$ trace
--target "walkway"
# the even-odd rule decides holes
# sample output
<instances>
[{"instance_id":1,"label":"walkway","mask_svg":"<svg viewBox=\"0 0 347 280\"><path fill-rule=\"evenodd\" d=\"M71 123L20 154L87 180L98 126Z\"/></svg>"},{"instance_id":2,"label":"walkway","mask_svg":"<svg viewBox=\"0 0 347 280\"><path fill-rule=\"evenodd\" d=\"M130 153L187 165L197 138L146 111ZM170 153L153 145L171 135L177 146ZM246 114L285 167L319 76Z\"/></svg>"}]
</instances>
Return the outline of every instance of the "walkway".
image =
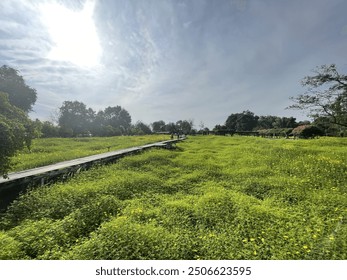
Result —
<instances>
[{"instance_id":1,"label":"walkway","mask_svg":"<svg viewBox=\"0 0 347 280\"><path fill-rule=\"evenodd\" d=\"M74 174L87 169L96 164L104 164L116 161L116 160L125 156L143 151L155 147L170 148L178 142L184 140L184 138L171 140L154 143L136 147L119 150L95 155L79 158L41 167L26 170L17 172L9 173L7 179L0 177L0 211L6 208L8 204L16 198L20 192L24 191L29 187L46 184L55 181L60 178L61 179L73 176Z\"/></svg>"}]
</instances>

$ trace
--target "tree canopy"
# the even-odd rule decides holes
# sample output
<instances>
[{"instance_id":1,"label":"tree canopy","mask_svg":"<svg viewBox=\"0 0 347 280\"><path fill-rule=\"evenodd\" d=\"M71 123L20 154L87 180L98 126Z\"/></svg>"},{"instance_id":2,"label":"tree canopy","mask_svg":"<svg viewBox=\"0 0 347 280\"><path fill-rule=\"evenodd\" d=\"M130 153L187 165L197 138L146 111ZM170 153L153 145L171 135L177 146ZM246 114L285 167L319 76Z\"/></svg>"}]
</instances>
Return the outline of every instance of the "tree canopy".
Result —
<instances>
[{"instance_id":1,"label":"tree canopy","mask_svg":"<svg viewBox=\"0 0 347 280\"><path fill-rule=\"evenodd\" d=\"M81 102L77 101L64 101L62 106L60 108L59 127L60 125L62 136L76 136L80 134L86 133L90 131L95 116L95 112L91 108L87 108L85 104Z\"/></svg>"},{"instance_id":2,"label":"tree canopy","mask_svg":"<svg viewBox=\"0 0 347 280\"><path fill-rule=\"evenodd\" d=\"M241 113L234 113L229 116L226 121L225 124L228 130L241 131L251 131L256 127L257 123L259 117L254 114L254 113L247 110L248 111L244 111Z\"/></svg>"},{"instance_id":3,"label":"tree canopy","mask_svg":"<svg viewBox=\"0 0 347 280\"><path fill-rule=\"evenodd\" d=\"M29 131L32 126L31 122L23 111L10 103L7 93L0 92L0 156L0 176L6 176L7 172L10 170L11 164L10 158L15 155L18 150L22 149L26 144L30 145L30 139L31 135Z\"/></svg>"},{"instance_id":4,"label":"tree canopy","mask_svg":"<svg viewBox=\"0 0 347 280\"><path fill-rule=\"evenodd\" d=\"M282 128L293 128L297 126L296 119L293 117L281 117L268 115L266 116L259 116L257 123L257 129L263 129Z\"/></svg>"},{"instance_id":5,"label":"tree canopy","mask_svg":"<svg viewBox=\"0 0 347 280\"><path fill-rule=\"evenodd\" d=\"M151 124L151 125L153 132L165 132L166 130L166 125L164 121L162 120L158 120L160 121L156 121Z\"/></svg>"},{"instance_id":6,"label":"tree canopy","mask_svg":"<svg viewBox=\"0 0 347 280\"><path fill-rule=\"evenodd\" d=\"M7 93L8 97L9 103L21 109L27 113L31 111L33 106L37 99L37 94L36 90L28 86L25 82L22 76L20 76L18 71L5 65L0 68L0 91Z\"/></svg>"},{"instance_id":7,"label":"tree canopy","mask_svg":"<svg viewBox=\"0 0 347 280\"><path fill-rule=\"evenodd\" d=\"M302 81L302 86L307 87L307 91L303 94L291 98L295 103L287 108L296 109L307 111L309 116L314 118L325 117L332 123L340 126L347 127L347 75L341 74L338 72L335 64L323 65L313 70L314 75L305 77Z\"/></svg>"},{"instance_id":8,"label":"tree canopy","mask_svg":"<svg viewBox=\"0 0 347 280\"><path fill-rule=\"evenodd\" d=\"M59 110L60 112L58 121L60 128L60 135L64 137L87 135L92 134L98 136L113 136L129 134L131 129L131 117L129 113L120 106L109 107L96 113L92 108L88 108L84 103L77 101L64 101Z\"/></svg>"},{"instance_id":9,"label":"tree canopy","mask_svg":"<svg viewBox=\"0 0 347 280\"><path fill-rule=\"evenodd\" d=\"M122 134L124 134L128 133L130 128L131 128L131 117L129 113L124 109L120 106L116 106L112 107L107 107L101 114L106 125L109 125L116 129L120 130Z\"/></svg>"}]
</instances>

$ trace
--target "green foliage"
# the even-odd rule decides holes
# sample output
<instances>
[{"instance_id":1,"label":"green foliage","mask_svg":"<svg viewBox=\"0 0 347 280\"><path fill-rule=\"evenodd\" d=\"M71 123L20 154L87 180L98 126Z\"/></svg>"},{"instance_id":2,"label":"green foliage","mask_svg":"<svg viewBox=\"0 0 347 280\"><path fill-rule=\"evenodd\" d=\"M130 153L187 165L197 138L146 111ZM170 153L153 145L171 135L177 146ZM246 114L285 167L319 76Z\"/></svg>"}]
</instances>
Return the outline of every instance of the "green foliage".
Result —
<instances>
[{"instance_id":1,"label":"green foliage","mask_svg":"<svg viewBox=\"0 0 347 280\"><path fill-rule=\"evenodd\" d=\"M27 113L31 111L32 107L36 101L37 97L36 90L28 86L25 82L22 76L19 75L19 71L10 67L4 65L0 67L0 92L4 92L8 94L11 105L15 106L20 109Z\"/></svg>"},{"instance_id":2,"label":"green foliage","mask_svg":"<svg viewBox=\"0 0 347 280\"><path fill-rule=\"evenodd\" d=\"M258 120L259 117L254 115L254 113L247 110L248 111L244 111L241 113L231 114L227 119L225 123L226 126L228 130L243 131L251 131L256 127Z\"/></svg>"},{"instance_id":3,"label":"green foliage","mask_svg":"<svg viewBox=\"0 0 347 280\"><path fill-rule=\"evenodd\" d=\"M25 113L20 109L10 104L8 99L8 95L4 93L0 92L0 156L0 176L5 175L10 170L11 166L11 158L16 154L18 150L23 149L25 142L29 148L30 147L31 141L30 127L32 126L32 122L28 119Z\"/></svg>"},{"instance_id":4,"label":"green foliage","mask_svg":"<svg viewBox=\"0 0 347 280\"><path fill-rule=\"evenodd\" d=\"M77 101L64 101L62 105L59 109L60 113L59 116L60 136L64 137L89 136L93 135L100 136L111 136L130 135L131 117L128 111L119 106L112 107L108 107L104 110L97 113L91 108L88 108L84 103Z\"/></svg>"},{"instance_id":5,"label":"green foliage","mask_svg":"<svg viewBox=\"0 0 347 280\"><path fill-rule=\"evenodd\" d=\"M131 132L131 134L134 135L148 135L152 133L151 128L147 125L140 121L139 121L132 127Z\"/></svg>"},{"instance_id":6,"label":"green foliage","mask_svg":"<svg viewBox=\"0 0 347 280\"><path fill-rule=\"evenodd\" d=\"M313 138L317 136L321 136L324 134L322 130L315 126L311 125L302 125L293 129L292 134L297 137L304 138Z\"/></svg>"},{"instance_id":7,"label":"green foliage","mask_svg":"<svg viewBox=\"0 0 347 280\"><path fill-rule=\"evenodd\" d=\"M42 124L41 133L43 138L47 138L58 137L59 135L59 128L55 126L54 125L54 124L48 121L44 121Z\"/></svg>"},{"instance_id":8,"label":"green foliage","mask_svg":"<svg viewBox=\"0 0 347 280\"><path fill-rule=\"evenodd\" d=\"M323 138L312 140L294 140L279 139L275 140L251 137L231 137L197 136L188 139L172 151L155 149L136 155L123 158L117 164L93 168L79 174L68 182L35 189L16 200L0 220L0 244L6 244L0 258L39 259L276 259L347 259L346 188L347 181L346 138Z\"/></svg>"},{"instance_id":9,"label":"green foliage","mask_svg":"<svg viewBox=\"0 0 347 280\"><path fill-rule=\"evenodd\" d=\"M2 231L0 231L0 249L1 247L0 254L0 259L3 260L9 260L24 259L25 257L25 252L23 251L21 242L10 236L6 233Z\"/></svg>"},{"instance_id":10,"label":"green foliage","mask_svg":"<svg viewBox=\"0 0 347 280\"><path fill-rule=\"evenodd\" d=\"M61 135L64 137L78 136L90 131L95 117L95 112L91 108L87 108L85 104L81 102L75 101L64 101L62 106L59 108L60 112L59 121L59 125L61 129Z\"/></svg>"},{"instance_id":11,"label":"green foliage","mask_svg":"<svg viewBox=\"0 0 347 280\"><path fill-rule=\"evenodd\" d=\"M291 98L295 103L288 108L307 111L309 116L316 118L320 117L324 117L328 120L330 124L336 125L347 128L347 75L339 73L335 64L323 65L314 69L314 75L305 77L302 81L303 86L307 87L307 91L303 94Z\"/></svg>"},{"instance_id":12,"label":"green foliage","mask_svg":"<svg viewBox=\"0 0 347 280\"><path fill-rule=\"evenodd\" d=\"M91 235L90 239L81 245L74 248L69 255L69 258L74 259L159 259L172 259L174 255L178 255L176 246L173 246L177 240L177 234L173 234L161 227L150 223L144 224L138 224L130 221L126 216L122 216L104 224L100 229Z\"/></svg>"}]
</instances>

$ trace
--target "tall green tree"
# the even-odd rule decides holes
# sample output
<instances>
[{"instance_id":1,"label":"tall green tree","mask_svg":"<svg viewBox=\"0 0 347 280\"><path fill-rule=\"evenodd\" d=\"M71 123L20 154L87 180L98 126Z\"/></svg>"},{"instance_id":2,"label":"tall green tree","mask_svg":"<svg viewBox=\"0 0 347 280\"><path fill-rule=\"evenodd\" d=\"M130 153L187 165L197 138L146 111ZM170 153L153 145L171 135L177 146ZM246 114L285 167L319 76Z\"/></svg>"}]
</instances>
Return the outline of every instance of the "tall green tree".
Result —
<instances>
[{"instance_id":1,"label":"tall green tree","mask_svg":"<svg viewBox=\"0 0 347 280\"><path fill-rule=\"evenodd\" d=\"M41 133L43 138L58 137L59 135L59 128L52 123L53 122L48 121L44 121L42 124Z\"/></svg>"},{"instance_id":2,"label":"tall green tree","mask_svg":"<svg viewBox=\"0 0 347 280\"><path fill-rule=\"evenodd\" d=\"M152 133L151 127L141 121L139 121L133 126L132 130L132 134L137 135L147 135Z\"/></svg>"},{"instance_id":3,"label":"tall green tree","mask_svg":"<svg viewBox=\"0 0 347 280\"><path fill-rule=\"evenodd\" d=\"M258 116L248 110L241 113L239 113L231 114L227 119L225 124L228 130L243 131L251 131L257 126Z\"/></svg>"},{"instance_id":4,"label":"tall green tree","mask_svg":"<svg viewBox=\"0 0 347 280\"><path fill-rule=\"evenodd\" d=\"M58 122L61 129L62 136L77 136L81 134L88 133L92 128L95 117L95 112L91 108L87 108L85 104L81 102L77 101L64 101L62 106L59 108L60 114Z\"/></svg>"},{"instance_id":5,"label":"tall green tree","mask_svg":"<svg viewBox=\"0 0 347 280\"><path fill-rule=\"evenodd\" d=\"M166 125L164 121L162 120L158 120L160 121L156 121L151 124L151 125L153 132L164 132L166 131L166 127L165 127Z\"/></svg>"},{"instance_id":6,"label":"tall green tree","mask_svg":"<svg viewBox=\"0 0 347 280\"><path fill-rule=\"evenodd\" d=\"M274 124L277 122L278 122L279 117L270 115L266 115L268 116L260 116L257 123L257 129L270 129L274 128Z\"/></svg>"},{"instance_id":7,"label":"tall green tree","mask_svg":"<svg viewBox=\"0 0 347 280\"><path fill-rule=\"evenodd\" d=\"M193 127L193 121L191 120L180 120L176 122L176 129L177 129L179 133L188 134L190 133Z\"/></svg>"},{"instance_id":8,"label":"tall green tree","mask_svg":"<svg viewBox=\"0 0 347 280\"><path fill-rule=\"evenodd\" d=\"M37 94L36 90L27 85L24 80L22 76L19 75L19 71L13 68L12 68L5 65L0 68L0 91L8 94L8 99L11 104L21 109L27 113L31 111L33 106L37 99Z\"/></svg>"},{"instance_id":9,"label":"tall green tree","mask_svg":"<svg viewBox=\"0 0 347 280\"><path fill-rule=\"evenodd\" d=\"M273 124L273 128L293 128L297 126L296 119L297 118L291 117L277 117Z\"/></svg>"},{"instance_id":10,"label":"tall green tree","mask_svg":"<svg viewBox=\"0 0 347 280\"><path fill-rule=\"evenodd\" d=\"M120 130L123 134L127 134L130 132L131 124L131 117L128 111L124 109L120 106L116 106L112 107L108 107L106 108L105 109L101 115L105 124L105 125L109 125L116 129Z\"/></svg>"},{"instance_id":11,"label":"tall green tree","mask_svg":"<svg viewBox=\"0 0 347 280\"><path fill-rule=\"evenodd\" d=\"M331 121L326 117L319 117L314 120L313 125L314 125L323 131L325 135L330 136L340 136L342 132L341 129L342 127L331 123Z\"/></svg>"},{"instance_id":12,"label":"tall green tree","mask_svg":"<svg viewBox=\"0 0 347 280\"><path fill-rule=\"evenodd\" d=\"M339 73L335 64L323 65L313 70L314 75L305 77L302 81L302 86L306 87L308 91L290 99L295 103L287 108L291 109L297 109L306 111L310 117L316 118L321 117L325 117L332 123L340 126L347 127L347 75Z\"/></svg>"},{"instance_id":13,"label":"tall green tree","mask_svg":"<svg viewBox=\"0 0 347 280\"><path fill-rule=\"evenodd\" d=\"M166 124L165 127L165 131L171 133L175 133L179 132L175 124L176 123L170 122Z\"/></svg>"},{"instance_id":14,"label":"tall green tree","mask_svg":"<svg viewBox=\"0 0 347 280\"><path fill-rule=\"evenodd\" d=\"M30 146L31 140L31 136L28 130L32 125L32 123L24 111L13 105L9 101L8 94L6 93L0 92L0 175L5 177L11 167L11 157L13 156L26 145Z\"/></svg>"}]
</instances>

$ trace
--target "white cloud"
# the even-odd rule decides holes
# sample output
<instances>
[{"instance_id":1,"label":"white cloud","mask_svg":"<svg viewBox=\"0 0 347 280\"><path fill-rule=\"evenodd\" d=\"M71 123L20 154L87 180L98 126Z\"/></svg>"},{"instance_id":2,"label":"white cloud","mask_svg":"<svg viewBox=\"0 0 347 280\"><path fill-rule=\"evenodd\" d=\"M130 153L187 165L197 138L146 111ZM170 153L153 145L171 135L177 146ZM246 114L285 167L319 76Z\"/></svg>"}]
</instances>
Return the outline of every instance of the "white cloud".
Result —
<instances>
[{"instance_id":1,"label":"white cloud","mask_svg":"<svg viewBox=\"0 0 347 280\"><path fill-rule=\"evenodd\" d=\"M69 54L65 58L59 55L61 61L51 60L50 51L55 48L60 35L55 40L46 30L40 19L38 6L48 1L37 2L12 0L0 2L0 60L21 70L24 76L39 92L39 99L35 109L38 116L45 116L51 108L60 106L63 100L78 100L95 109L101 109L110 105L121 105L131 113L134 121L140 119L148 123L160 119L175 121L184 118L192 118L211 127L218 123L223 123L229 114L249 109L258 114L294 115L298 112L284 111L290 102L288 97L302 92L299 81L316 66L327 63L341 63L346 69L345 52L347 45L347 37L344 32L347 22L343 11L347 9L347 4L344 0L274 1L245 1L241 0L209 1L177 1L171 0L155 1L96 1L92 18L89 13L85 25L97 35L102 53L90 51ZM70 1L58 1L51 7L59 7L76 19L84 10L85 2L80 1L76 7L69 6ZM100 61L98 66L84 69L73 64L81 64L78 55L94 54L90 56L91 61ZM75 42L72 36L61 49L82 49L79 42ZM73 21L64 27L64 31L73 26ZM90 45L96 42L95 36Z\"/></svg>"}]
</instances>

